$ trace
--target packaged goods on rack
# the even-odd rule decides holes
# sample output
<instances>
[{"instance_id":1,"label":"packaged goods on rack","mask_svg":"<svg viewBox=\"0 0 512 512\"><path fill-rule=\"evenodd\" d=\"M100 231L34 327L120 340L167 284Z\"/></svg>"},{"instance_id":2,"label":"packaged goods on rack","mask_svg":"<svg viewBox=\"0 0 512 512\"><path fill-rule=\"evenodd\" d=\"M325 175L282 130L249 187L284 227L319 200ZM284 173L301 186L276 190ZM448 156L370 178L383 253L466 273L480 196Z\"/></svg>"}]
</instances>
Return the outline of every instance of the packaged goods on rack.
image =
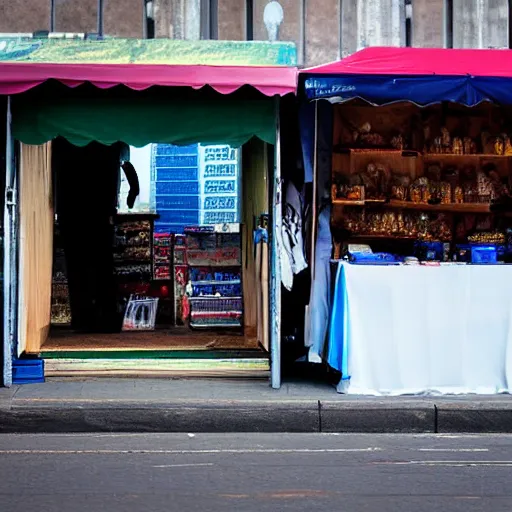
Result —
<instances>
[{"instance_id":1,"label":"packaged goods on rack","mask_svg":"<svg viewBox=\"0 0 512 512\"><path fill-rule=\"evenodd\" d=\"M186 244L187 250L186 257L189 268L189 281L188 288L190 312L190 327L236 327L241 328L243 314L241 256L241 238L239 225L220 225L218 226L193 226L185 230L187 235Z\"/></svg>"},{"instance_id":2,"label":"packaged goods on rack","mask_svg":"<svg viewBox=\"0 0 512 512\"><path fill-rule=\"evenodd\" d=\"M171 280L171 265L172 243L172 235L167 233L155 233L153 239L153 258L154 280Z\"/></svg>"}]
</instances>

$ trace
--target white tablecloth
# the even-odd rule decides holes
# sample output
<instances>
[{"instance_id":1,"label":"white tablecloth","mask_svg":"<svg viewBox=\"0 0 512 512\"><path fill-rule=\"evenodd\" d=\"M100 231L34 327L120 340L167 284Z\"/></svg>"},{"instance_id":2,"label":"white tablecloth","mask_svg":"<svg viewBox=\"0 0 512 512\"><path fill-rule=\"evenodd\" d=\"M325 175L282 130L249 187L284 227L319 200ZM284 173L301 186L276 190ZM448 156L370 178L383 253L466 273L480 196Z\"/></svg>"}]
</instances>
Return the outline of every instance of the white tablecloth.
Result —
<instances>
[{"instance_id":1,"label":"white tablecloth","mask_svg":"<svg viewBox=\"0 0 512 512\"><path fill-rule=\"evenodd\" d=\"M337 390L353 394L392 395L407 394L455 394L468 393L489 394L510 392L512 385L512 266L378 266L354 265L341 263L337 272L327 356L329 364L344 373Z\"/></svg>"}]
</instances>

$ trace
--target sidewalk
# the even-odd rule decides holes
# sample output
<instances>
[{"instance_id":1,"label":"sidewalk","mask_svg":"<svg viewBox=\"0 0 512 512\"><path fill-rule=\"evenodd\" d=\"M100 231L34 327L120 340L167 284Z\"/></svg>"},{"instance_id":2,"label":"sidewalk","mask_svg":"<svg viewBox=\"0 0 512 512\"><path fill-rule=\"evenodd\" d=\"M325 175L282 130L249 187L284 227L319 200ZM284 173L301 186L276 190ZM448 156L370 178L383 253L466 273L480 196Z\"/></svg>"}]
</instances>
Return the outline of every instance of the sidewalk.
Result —
<instances>
[{"instance_id":1,"label":"sidewalk","mask_svg":"<svg viewBox=\"0 0 512 512\"><path fill-rule=\"evenodd\" d=\"M0 433L15 432L26 433L121 432L301 432L406 433L481 433L485 432L512 433L512 396L414 397L375 398L339 395L329 384L295 381L285 382L280 390L272 390L266 380L220 379L94 379L74 380L53 378L42 384L15 386L9 389L0 388Z\"/></svg>"}]
</instances>

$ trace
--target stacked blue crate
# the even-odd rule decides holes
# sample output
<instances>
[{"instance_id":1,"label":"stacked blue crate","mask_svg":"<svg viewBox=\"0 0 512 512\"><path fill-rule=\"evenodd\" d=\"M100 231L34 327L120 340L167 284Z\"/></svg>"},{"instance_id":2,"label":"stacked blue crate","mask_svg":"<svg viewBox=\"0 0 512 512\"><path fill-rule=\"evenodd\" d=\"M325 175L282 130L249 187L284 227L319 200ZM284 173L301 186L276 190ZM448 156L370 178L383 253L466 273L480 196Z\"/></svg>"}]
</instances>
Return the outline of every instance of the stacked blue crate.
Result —
<instances>
[{"instance_id":1,"label":"stacked blue crate","mask_svg":"<svg viewBox=\"0 0 512 512\"><path fill-rule=\"evenodd\" d=\"M199 223L200 207L198 145L181 147L168 144L155 144L153 149L152 170L156 209L160 217L155 223L155 232L178 233L183 233L185 226Z\"/></svg>"}]
</instances>

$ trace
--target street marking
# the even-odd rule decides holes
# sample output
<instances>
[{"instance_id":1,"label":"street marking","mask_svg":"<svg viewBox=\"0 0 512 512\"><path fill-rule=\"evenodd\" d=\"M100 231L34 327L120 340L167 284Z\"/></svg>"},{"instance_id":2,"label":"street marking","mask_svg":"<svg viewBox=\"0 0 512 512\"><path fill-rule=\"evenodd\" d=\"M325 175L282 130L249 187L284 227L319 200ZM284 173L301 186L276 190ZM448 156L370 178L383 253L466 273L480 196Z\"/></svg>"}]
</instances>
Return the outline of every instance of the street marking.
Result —
<instances>
[{"instance_id":1,"label":"street marking","mask_svg":"<svg viewBox=\"0 0 512 512\"><path fill-rule=\"evenodd\" d=\"M97 454L101 455L108 454L142 454L157 455L162 454L166 455L207 454L272 454L317 453L366 453L382 451L380 448L374 447L369 448L325 449L258 449L215 449L193 450L141 450L137 449L131 450L118 450L108 449L84 450L0 450L0 454L15 455L66 455Z\"/></svg>"},{"instance_id":2,"label":"street marking","mask_svg":"<svg viewBox=\"0 0 512 512\"><path fill-rule=\"evenodd\" d=\"M416 450L422 452L489 452L489 449L485 448L457 448L453 449L445 448L420 448Z\"/></svg>"},{"instance_id":3,"label":"street marking","mask_svg":"<svg viewBox=\"0 0 512 512\"><path fill-rule=\"evenodd\" d=\"M157 468L165 468L184 467L188 467L209 466L214 466L214 464L212 463L191 463L189 464L182 464L162 465L155 465L152 467Z\"/></svg>"},{"instance_id":4,"label":"street marking","mask_svg":"<svg viewBox=\"0 0 512 512\"><path fill-rule=\"evenodd\" d=\"M433 461L424 460L420 461L397 461L375 462L370 464L377 465L412 465L435 466L464 467L471 466L483 466L504 467L508 467L512 466L512 461Z\"/></svg>"}]
</instances>

